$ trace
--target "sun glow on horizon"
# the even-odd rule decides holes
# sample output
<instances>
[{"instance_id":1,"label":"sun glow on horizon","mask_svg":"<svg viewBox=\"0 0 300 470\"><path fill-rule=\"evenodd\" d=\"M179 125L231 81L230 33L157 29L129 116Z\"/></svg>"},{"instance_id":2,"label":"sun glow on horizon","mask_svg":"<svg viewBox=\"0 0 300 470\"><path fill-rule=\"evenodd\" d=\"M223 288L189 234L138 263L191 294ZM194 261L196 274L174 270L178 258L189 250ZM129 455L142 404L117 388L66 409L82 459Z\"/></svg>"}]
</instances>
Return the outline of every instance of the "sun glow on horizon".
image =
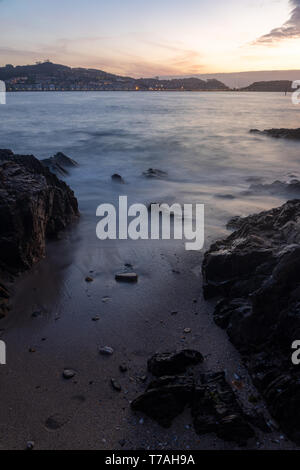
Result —
<instances>
[{"instance_id":1,"label":"sun glow on horizon","mask_svg":"<svg viewBox=\"0 0 300 470\"><path fill-rule=\"evenodd\" d=\"M31 63L48 57L53 62L85 67L102 69L109 72L137 77L143 76L193 74L272 69L290 69L299 67L300 34L292 39L273 40L269 33L278 34L279 26L286 24L291 16L291 4L298 5L298 0L245 0L241 3L236 0L216 0L213 4L207 0L187 0L184 4L178 0L151 1L151 5L142 5L136 0L112 0L108 3L103 1L89 0L83 4L80 0L48 1L28 0L24 3L17 0L1 0L0 5L0 23L2 40L0 46L0 65L11 63L15 65Z\"/></svg>"}]
</instances>

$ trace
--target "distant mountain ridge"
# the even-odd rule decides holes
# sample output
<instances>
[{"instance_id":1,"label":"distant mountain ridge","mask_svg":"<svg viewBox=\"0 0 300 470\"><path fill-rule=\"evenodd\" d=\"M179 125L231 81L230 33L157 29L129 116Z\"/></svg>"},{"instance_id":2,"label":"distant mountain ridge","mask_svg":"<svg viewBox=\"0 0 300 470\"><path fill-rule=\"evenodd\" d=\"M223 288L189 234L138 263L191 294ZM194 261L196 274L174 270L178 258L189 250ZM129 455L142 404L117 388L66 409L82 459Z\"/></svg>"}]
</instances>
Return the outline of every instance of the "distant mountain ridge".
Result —
<instances>
[{"instance_id":1,"label":"distant mountain ridge","mask_svg":"<svg viewBox=\"0 0 300 470\"><path fill-rule=\"evenodd\" d=\"M170 91L174 90L201 91L228 90L228 87L221 82L215 79L203 80L197 77L165 80L161 80L158 78L142 78L138 79L111 74L101 70L80 68L72 68L67 66L46 61L42 63L37 63L33 65L18 66L8 65L0 68L0 80L5 80L8 91L83 91L87 90L120 91L134 91L144 90L159 91L163 90Z\"/></svg>"}]
</instances>

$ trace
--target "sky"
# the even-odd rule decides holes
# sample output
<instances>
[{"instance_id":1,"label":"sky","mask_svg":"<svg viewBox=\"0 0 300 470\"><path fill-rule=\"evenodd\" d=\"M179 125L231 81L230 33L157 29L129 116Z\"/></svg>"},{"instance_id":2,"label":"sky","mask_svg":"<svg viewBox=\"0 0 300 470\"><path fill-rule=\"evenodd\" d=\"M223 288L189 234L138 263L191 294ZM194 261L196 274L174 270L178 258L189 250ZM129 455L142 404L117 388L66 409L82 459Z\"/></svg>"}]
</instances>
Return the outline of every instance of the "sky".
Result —
<instances>
[{"instance_id":1,"label":"sky","mask_svg":"<svg viewBox=\"0 0 300 470\"><path fill-rule=\"evenodd\" d=\"M300 0L104 0L0 0L0 64L23 65L46 59L74 67L98 68L109 72L137 77L146 77L170 75L187 75L255 70L277 70L300 69Z\"/></svg>"}]
</instances>

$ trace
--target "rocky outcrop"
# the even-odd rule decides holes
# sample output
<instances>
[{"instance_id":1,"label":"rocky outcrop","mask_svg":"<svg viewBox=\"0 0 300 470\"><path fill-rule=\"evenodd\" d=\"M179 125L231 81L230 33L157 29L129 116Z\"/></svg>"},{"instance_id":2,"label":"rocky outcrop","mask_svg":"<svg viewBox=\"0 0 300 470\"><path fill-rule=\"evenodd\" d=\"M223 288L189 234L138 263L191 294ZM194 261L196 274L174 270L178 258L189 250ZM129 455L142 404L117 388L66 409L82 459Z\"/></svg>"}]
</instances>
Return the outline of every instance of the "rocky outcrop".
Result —
<instances>
[{"instance_id":1,"label":"rocky outcrop","mask_svg":"<svg viewBox=\"0 0 300 470\"><path fill-rule=\"evenodd\" d=\"M242 353L254 382L265 398L271 412L288 435L297 442L300 443L300 369L293 365L291 359L291 344L300 337L300 200L291 200L281 207L244 218L234 218L229 225L236 230L226 239L213 244L205 255L203 265L204 291L205 298L221 297L214 314L216 323L226 330L232 342Z\"/></svg>"},{"instance_id":2,"label":"rocky outcrop","mask_svg":"<svg viewBox=\"0 0 300 470\"><path fill-rule=\"evenodd\" d=\"M0 269L5 273L15 274L28 268L45 256L45 246L47 238L56 237L59 232L64 229L79 215L77 201L72 190L64 182L60 180L46 168L33 155L16 155L8 150L0 150L0 216L1 220L0 231ZM0 302L6 297L1 294Z\"/></svg>"},{"instance_id":3,"label":"rocky outcrop","mask_svg":"<svg viewBox=\"0 0 300 470\"><path fill-rule=\"evenodd\" d=\"M176 370L181 370L203 361L203 356L199 352L186 350L176 353L159 353L148 360L148 369L160 377L151 382L144 393L133 401L131 406L134 411L142 412L156 421L162 426L167 428L171 426L173 420L184 411L185 407L190 406L195 432L200 435L214 432L219 437L227 441L233 441L241 445L246 444L247 440L255 436L255 432L249 422L249 418L244 412L239 404L235 395L227 381L223 372L215 373L187 373L183 375L177 375ZM250 419L258 421L254 412ZM167 375L161 376L162 372Z\"/></svg>"},{"instance_id":4,"label":"rocky outcrop","mask_svg":"<svg viewBox=\"0 0 300 470\"><path fill-rule=\"evenodd\" d=\"M167 173L161 170L157 169L149 168L149 169L143 172L143 175L148 178L163 178L167 176Z\"/></svg>"},{"instance_id":5,"label":"rocky outcrop","mask_svg":"<svg viewBox=\"0 0 300 470\"><path fill-rule=\"evenodd\" d=\"M296 140L300 140L300 128L294 129L279 128L281 129L272 128L274 129L266 129L262 131L257 129L251 129L250 132L253 133L270 136L276 138L283 138Z\"/></svg>"},{"instance_id":6,"label":"rocky outcrop","mask_svg":"<svg viewBox=\"0 0 300 470\"><path fill-rule=\"evenodd\" d=\"M65 176L69 174L68 170L74 167L78 166L77 162L72 159L61 152L59 152L52 157L49 157L51 158L41 160L41 163L48 168L51 172L57 174L55 175Z\"/></svg>"},{"instance_id":7,"label":"rocky outcrop","mask_svg":"<svg viewBox=\"0 0 300 470\"><path fill-rule=\"evenodd\" d=\"M288 182L276 181L270 184L252 184L249 189L246 193L255 194L265 194L265 193L273 195L288 195L291 197L299 196L300 192L300 180L294 179Z\"/></svg>"}]
</instances>

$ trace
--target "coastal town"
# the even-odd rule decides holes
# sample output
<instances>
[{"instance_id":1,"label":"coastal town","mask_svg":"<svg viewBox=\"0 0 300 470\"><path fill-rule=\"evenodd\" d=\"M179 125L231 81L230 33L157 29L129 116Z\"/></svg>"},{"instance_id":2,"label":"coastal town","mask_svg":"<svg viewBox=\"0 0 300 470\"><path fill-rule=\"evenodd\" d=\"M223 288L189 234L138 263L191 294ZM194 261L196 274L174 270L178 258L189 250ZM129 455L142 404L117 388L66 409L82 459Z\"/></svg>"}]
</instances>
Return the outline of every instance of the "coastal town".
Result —
<instances>
[{"instance_id":1,"label":"coastal town","mask_svg":"<svg viewBox=\"0 0 300 470\"><path fill-rule=\"evenodd\" d=\"M281 92L285 93L293 91L292 86L292 80L257 81L245 87L233 87L228 86L221 81L213 78L204 80L197 77L178 78L164 79L157 76L150 78L136 78L111 74L101 70L87 68L73 68L63 65L53 63L49 60L36 62L34 65L16 66L8 64L0 68L0 81L5 82L7 92L65 92L110 91L128 91L132 92L147 91L153 91L157 92L166 91L170 91L218 92L222 91L261 92Z\"/></svg>"},{"instance_id":2,"label":"coastal town","mask_svg":"<svg viewBox=\"0 0 300 470\"><path fill-rule=\"evenodd\" d=\"M160 80L159 77L138 79L110 74L100 70L79 68L71 68L67 66L55 64L47 60L42 62L38 62L34 65L22 66L15 66L8 64L4 67L0 68L0 80L5 81L8 92L13 91L35 91L39 92L44 91L50 92L59 91L225 91L230 89L220 81L212 79L206 81L198 78L189 78L164 80Z\"/></svg>"}]
</instances>

